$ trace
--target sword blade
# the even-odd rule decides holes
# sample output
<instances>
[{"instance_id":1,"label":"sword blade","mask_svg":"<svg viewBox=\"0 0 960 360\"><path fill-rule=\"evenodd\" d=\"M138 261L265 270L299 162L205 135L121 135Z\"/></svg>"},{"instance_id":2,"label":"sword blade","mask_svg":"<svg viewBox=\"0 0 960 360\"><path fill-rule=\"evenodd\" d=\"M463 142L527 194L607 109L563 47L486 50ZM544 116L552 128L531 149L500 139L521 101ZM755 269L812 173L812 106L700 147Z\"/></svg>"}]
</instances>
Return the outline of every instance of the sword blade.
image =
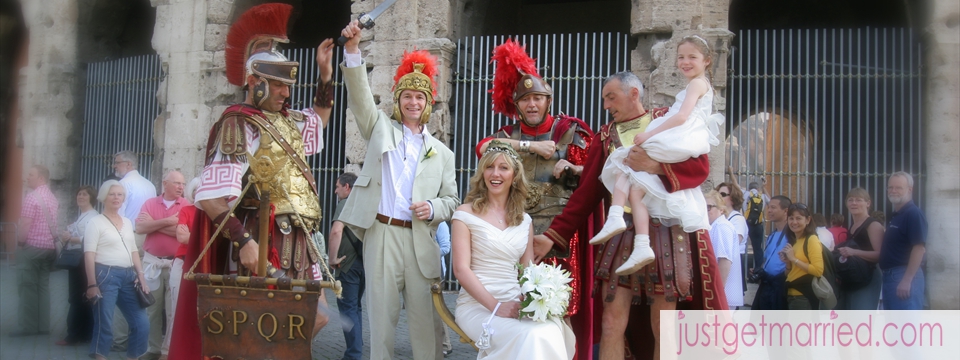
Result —
<instances>
[{"instance_id":1,"label":"sword blade","mask_svg":"<svg viewBox=\"0 0 960 360\"><path fill-rule=\"evenodd\" d=\"M386 0L379 5L373 10L367 14L372 20L374 20L387 9L393 5L397 0Z\"/></svg>"}]
</instances>

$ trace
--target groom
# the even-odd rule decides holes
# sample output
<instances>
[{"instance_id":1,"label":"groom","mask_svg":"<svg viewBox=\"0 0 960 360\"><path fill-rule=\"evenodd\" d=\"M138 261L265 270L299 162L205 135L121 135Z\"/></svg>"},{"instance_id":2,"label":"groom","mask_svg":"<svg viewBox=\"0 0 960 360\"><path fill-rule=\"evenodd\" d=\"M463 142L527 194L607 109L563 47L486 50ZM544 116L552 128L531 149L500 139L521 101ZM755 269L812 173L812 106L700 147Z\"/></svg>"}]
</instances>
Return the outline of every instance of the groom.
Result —
<instances>
[{"instance_id":1,"label":"groom","mask_svg":"<svg viewBox=\"0 0 960 360\"><path fill-rule=\"evenodd\" d=\"M628 229L597 248L595 259L596 280L604 302L601 321L600 356L601 360L624 359L624 336L627 329L630 349L636 359L659 359L659 311L681 309L728 309L721 283L711 280L720 278L712 246L706 231L685 234L679 226L667 227L654 218L651 222L651 243L657 254L655 262L628 276L617 276L614 271L632 253L634 233L631 216L624 216ZM600 181L599 176L608 156L617 148L630 145L635 135L644 131L654 117L665 114L665 108L647 112L642 105L642 84L637 76L629 72L621 72L608 77L602 90L604 105L615 121L601 127L600 131L593 137L579 186L560 215L555 218L546 232L533 238L535 243L566 249L574 234L597 217L590 216L601 202L610 199L610 194ZM706 155L673 164L661 164L651 159L636 145L624 163L636 170L658 175L668 191L699 187L709 174L709 164ZM543 256L542 246L535 246L536 256ZM603 221L592 223L594 229L601 229ZM639 305L636 312L631 315L631 305Z\"/></svg>"},{"instance_id":2,"label":"groom","mask_svg":"<svg viewBox=\"0 0 960 360\"><path fill-rule=\"evenodd\" d=\"M453 152L426 131L425 125L429 120L436 87L433 77L436 71L435 58L424 51L406 53L398 69L393 96L393 115L389 116L376 108L358 45L362 30L355 19L341 33L346 38L344 62L341 67L348 94L348 106L355 116L361 134L367 142L364 164L338 220L348 226L363 242L363 255L368 299L376 299L372 306L367 306L370 322L370 359L393 359L394 337L399 315L401 293L407 316L414 359L441 359L441 349L442 324L430 300L430 284L441 277L440 250L432 235L440 223L449 220L460 202L455 181Z\"/></svg>"}]
</instances>

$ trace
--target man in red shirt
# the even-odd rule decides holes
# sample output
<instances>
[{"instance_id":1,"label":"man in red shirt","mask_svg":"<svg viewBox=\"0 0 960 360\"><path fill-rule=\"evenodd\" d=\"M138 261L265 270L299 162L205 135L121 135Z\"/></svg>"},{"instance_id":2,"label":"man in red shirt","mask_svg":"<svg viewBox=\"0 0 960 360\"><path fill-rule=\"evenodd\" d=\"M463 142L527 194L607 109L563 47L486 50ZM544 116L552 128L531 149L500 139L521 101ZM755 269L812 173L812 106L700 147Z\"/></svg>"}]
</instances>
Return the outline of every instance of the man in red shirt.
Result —
<instances>
[{"instance_id":1,"label":"man in red shirt","mask_svg":"<svg viewBox=\"0 0 960 360\"><path fill-rule=\"evenodd\" d=\"M143 266L144 275L151 292L157 301L147 309L150 326L148 356L155 358L160 357L165 358L168 352L169 342L163 340L170 337L175 311L176 299L172 297L180 283L179 279L170 279L170 271L177 251L180 245L176 238L176 230L180 208L190 204L182 197L185 184L184 176L179 171L169 171L162 179L162 195L149 199L144 203L136 220L135 232L146 235L144 243ZM164 312L166 316L167 330L163 332Z\"/></svg>"},{"instance_id":2,"label":"man in red shirt","mask_svg":"<svg viewBox=\"0 0 960 360\"><path fill-rule=\"evenodd\" d=\"M684 233L679 226L667 227L655 219L651 223L651 244L657 253L655 262L628 276L617 276L614 270L624 262L632 251L634 231L631 218L626 216L627 230L597 248L594 264L595 276L604 302L601 318L600 359L624 359L624 333L629 339L630 350L637 359L658 358L659 310L690 309L709 309L726 310L728 306L722 287L717 264L707 232ZM590 225L598 231L604 220L593 211L604 201L609 202L610 194L598 178L609 154L618 147L631 144L635 135L645 130L650 121L666 112L666 107L647 112L642 105L642 84L637 76L628 72L620 72L607 79L603 88L604 107L612 116L614 121L602 127L592 140L579 185L560 215L555 218L545 233L534 238L535 255L542 256L551 248L568 249L575 233ZM666 189L672 191L699 187L709 174L709 163L706 155L673 164L661 164L649 158L639 146L634 146L625 163L635 170L658 174ZM631 305L635 305L637 311L631 314Z\"/></svg>"}]
</instances>

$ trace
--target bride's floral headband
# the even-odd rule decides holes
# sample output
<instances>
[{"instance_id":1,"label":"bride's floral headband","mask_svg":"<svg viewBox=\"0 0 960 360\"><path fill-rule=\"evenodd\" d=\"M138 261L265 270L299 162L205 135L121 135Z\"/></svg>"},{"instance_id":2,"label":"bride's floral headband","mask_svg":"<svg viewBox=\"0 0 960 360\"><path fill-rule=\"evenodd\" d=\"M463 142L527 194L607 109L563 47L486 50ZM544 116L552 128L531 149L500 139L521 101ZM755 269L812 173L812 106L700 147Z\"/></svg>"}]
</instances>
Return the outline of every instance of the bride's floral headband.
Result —
<instances>
[{"instance_id":1,"label":"bride's floral headband","mask_svg":"<svg viewBox=\"0 0 960 360\"><path fill-rule=\"evenodd\" d=\"M485 155L491 152L500 152L505 154L511 157L515 160L519 162L520 160L519 155L512 146L504 142L497 140L491 140L484 154Z\"/></svg>"}]
</instances>

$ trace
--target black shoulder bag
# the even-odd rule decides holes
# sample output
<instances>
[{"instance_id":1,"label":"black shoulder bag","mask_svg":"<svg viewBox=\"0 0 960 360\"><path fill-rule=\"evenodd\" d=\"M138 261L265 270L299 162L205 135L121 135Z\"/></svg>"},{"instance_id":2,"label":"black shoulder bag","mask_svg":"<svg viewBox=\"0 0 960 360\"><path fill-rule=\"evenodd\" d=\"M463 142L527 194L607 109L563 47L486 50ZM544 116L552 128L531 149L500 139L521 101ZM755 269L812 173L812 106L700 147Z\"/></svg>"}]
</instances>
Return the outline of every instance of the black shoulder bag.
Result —
<instances>
[{"instance_id":1,"label":"black shoulder bag","mask_svg":"<svg viewBox=\"0 0 960 360\"><path fill-rule=\"evenodd\" d=\"M146 308L154 304L156 300L155 299L152 293L148 293L143 290L143 285L139 280L139 273L136 279L134 284L136 291L138 301L141 308ZM132 253L129 250L124 241L122 234L118 228L114 227L117 231L120 238L121 242L126 250L127 250L127 254L131 256L131 263L133 263ZM112 220L111 223L112 226Z\"/></svg>"}]
</instances>

